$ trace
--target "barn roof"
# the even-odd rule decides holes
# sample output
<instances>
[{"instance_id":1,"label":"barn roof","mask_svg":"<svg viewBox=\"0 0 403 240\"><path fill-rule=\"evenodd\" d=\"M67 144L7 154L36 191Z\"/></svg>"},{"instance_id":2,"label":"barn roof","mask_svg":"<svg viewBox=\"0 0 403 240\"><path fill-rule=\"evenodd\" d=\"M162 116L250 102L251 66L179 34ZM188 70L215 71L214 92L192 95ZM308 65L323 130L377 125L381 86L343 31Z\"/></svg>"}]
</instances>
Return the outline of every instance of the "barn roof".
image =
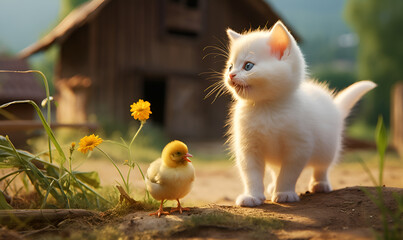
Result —
<instances>
[{"instance_id":1,"label":"barn roof","mask_svg":"<svg viewBox=\"0 0 403 240\"><path fill-rule=\"evenodd\" d=\"M19 57L24 58L28 57L33 54L45 50L49 47L56 42L61 42L69 36L75 30L86 23L97 15L100 11L110 0L93 0L85 3L79 7L74 10L69 14L50 32L44 37L37 42L31 45L24 49L19 53ZM276 16L284 22L284 21L269 5L266 1L262 0L243 0L248 2L249 5L253 6L258 13L263 16ZM293 33L294 37L298 40L301 38L294 31Z\"/></svg>"},{"instance_id":2,"label":"barn roof","mask_svg":"<svg viewBox=\"0 0 403 240\"><path fill-rule=\"evenodd\" d=\"M62 41L66 38L76 29L83 25L88 21L97 15L98 13L110 0L93 0L85 3L71 12L51 31L44 37L37 42L31 45L24 49L19 53L19 57L25 58L35 53L45 50L49 47L56 42Z\"/></svg>"},{"instance_id":3,"label":"barn roof","mask_svg":"<svg viewBox=\"0 0 403 240\"><path fill-rule=\"evenodd\" d=\"M10 101L17 100L24 100L28 99L33 100L36 102L39 102L46 97L44 89L35 77L34 73L28 73L24 74L16 73L0 73L0 102L3 103ZM0 70L24 71L29 69L26 60L22 59L18 59L0 58Z\"/></svg>"}]
</instances>

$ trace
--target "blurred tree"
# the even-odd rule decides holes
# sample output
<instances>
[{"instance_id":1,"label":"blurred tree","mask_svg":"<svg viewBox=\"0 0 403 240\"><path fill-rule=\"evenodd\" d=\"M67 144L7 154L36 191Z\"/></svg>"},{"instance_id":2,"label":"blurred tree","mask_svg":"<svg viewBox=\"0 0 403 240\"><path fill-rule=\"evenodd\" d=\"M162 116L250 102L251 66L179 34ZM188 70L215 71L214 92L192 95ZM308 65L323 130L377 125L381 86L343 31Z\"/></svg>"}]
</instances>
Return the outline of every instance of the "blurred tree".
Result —
<instances>
[{"instance_id":1,"label":"blurred tree","mask_svg":"<svg viewBox=\"0 0 403 240\"><path fill-rule=\"evenodd\" d=\"M330 67L326 67L318 70L313 74L312 75L313 78L324 82L328 84L330 89L333 89L337 91L340 91L346 88L352 84L356 81L356 77L354 73L347 71L340 71Z\"/></svg>"},{"instance_id":2,"label":"blurred tree","mask_svg":"<svg viewBox=\"0 0 403 240\"><path fill-rule=\"evenodd\" d=\"M77 7L85 2L89 1L87 0L61 0L60 13L59 15L60 21L65 17L73 10Z\"/></svg>"},{"instance_id":3,"label":"blurred tree","mask_svg":"<svg viewBox=\"0 0 403 240\"><path fill-rule=\"evenodd\" d=\"M370 79L377 83L378 87L370 93L370 100L372 104L366 104L370 107L364 111L366 121L372 125L376 125L377 115L382 114L386 123L389 123L390 117L390 95L391 87L398 81L403 81L403 13L403 0L350 0L346 2L345 13L345 18L357 33L359 37L358 64L358 71L359 79Z\"/></svg>"}]
</instances>

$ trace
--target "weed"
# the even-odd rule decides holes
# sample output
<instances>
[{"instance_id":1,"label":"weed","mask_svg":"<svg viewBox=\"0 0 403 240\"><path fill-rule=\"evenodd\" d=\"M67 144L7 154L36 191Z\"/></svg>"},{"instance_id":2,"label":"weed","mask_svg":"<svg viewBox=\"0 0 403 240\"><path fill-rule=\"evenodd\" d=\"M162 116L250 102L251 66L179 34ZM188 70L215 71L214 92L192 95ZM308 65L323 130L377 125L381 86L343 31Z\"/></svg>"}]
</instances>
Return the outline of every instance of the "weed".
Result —
<instances>
[{"instance_id":1,"label":"weed","mask_svg":"<svg viewBox=\"0 0 403 240\"><path fill-rule=\"evenodd\" d=\"M24 100L14 101L1 105L0 109L4 113L3 109L11 105L18 104L30 104L35 110L42 124L47 136L47 141L48 149L45 151L36 155L20 150L17 150L7 136L0 136L0 168L17 169L0 178L0 181L8 180L4 192L15 177L21 174L25 174L34 187L42 202L41 208L50 207L48 199L54 199L57 207L74 208L78 207L91 208L96 207L101 209L101 202L110 204L110 202L93 189L100 187L100 181L97 172L80 172L73 169L72 165L73 159L73 155L76 149L76 145L74 142L70 144L68 153L67 155L50 126L51 120L51 103L54 97L50 96L48 82L46 77L42 72L33 70L25 71L14 71L0 70L0 73L11 72L24 74L29 73L34 73L38 74L42 77L46 92L46 99L43 100L41 106L46 108L46 118L43 114L39 106L32 100ZM127 158L124 164L129 167L128 174L124 176L115 162L107 152L98 147L104 140L93 134L82 138L77 149L88 157L95 148L104 156L109 160L119 173L126 191L130 194L130 174L134 167L138 169L144 181L145 177L137 161L134 161L134 155L132 151L135 139L139 134L151 113L150 108L150 103L146 101L140 100L130 106L133 118L140 121L140 126L132 137L130 142L126 142L121 136L119 141L106 141L117 145L127 151ZM0 198L0 208L9 208L3 194ZM151 198L146 190L146 200ZM40 157L48 157L48 162Z\"/></svg>"},{"instance_id":2,"label":"weed","mask_svg":"<svg viewBox=\"0 0 403 240\"><path fill-rule=\"evenodd\" d=\"M97 146L104 141L97 136L92 135L83 137L80 141L80 146L78 150L85 154L89 151L91 151L95 148L105 156L112 164L118 172L120 176L124 186L127 193L130 193L130 176L131 172L134 168L138 169L144 181L145 181L145 176L140 167L138 161L134 161L132 150L134 141L137 137L149 117L151 113L150 108L150 103L146 101L140 100L136 103L131 104L131 110L133 118L140 121L140 125L138 129L131 139L130 143L128 143L120 136L120 142L109 140L105 141L114 144L124 149L127 153L128 159L123 163L129 167L127 175L125 177L116 163L109 154ZM151 197L146 189L146 197L149 198Z\"/></svg>"},{"instance_id":3,"label":"weed","mask_svg":"<svg viewBox=\"0 0 403 240\"><path fill-rule=\"evenodd\" d=\"M365 163L361 159L361 164L373 183L376 187L376 193L374 194L362 187L362 189L365 193L371 200L379 209L381 214L382 228L382 234L375 233L377 239L391 240L398 239L403 239L403 218L402 220L403 212L403 195L395 193L393 195L396 202L397 206L396 210L392 210L387 207L384 200L382 188L383 188L383 178L385 159L385 154L388 144L388 137L385 126L384 126L382 117L380 116L376 127L375 138L379 160L378 176L378 180L374 177Z\"/></svg>"},{"instance_id":4,"label":"weed","mask_svg":"<svg viewBox=\"0 0 403 240\"><path fill-rule=\"evenodd\" d=\"M87 172L71 171L63 167L61 171L59 166L43 160L25 151L15 149L10 140L6 137L0 136L0 168L9 168L18 169L0 178L0 181L22 172L27 176L36 191L42 200L42 207L46 206L47 200L50 194L60 206L69 208L72 207L84 207L89 208L100 207L100 200L107 201L93 189L99 187L99 178L97 172Z\"/></svg>"}]
</instances>

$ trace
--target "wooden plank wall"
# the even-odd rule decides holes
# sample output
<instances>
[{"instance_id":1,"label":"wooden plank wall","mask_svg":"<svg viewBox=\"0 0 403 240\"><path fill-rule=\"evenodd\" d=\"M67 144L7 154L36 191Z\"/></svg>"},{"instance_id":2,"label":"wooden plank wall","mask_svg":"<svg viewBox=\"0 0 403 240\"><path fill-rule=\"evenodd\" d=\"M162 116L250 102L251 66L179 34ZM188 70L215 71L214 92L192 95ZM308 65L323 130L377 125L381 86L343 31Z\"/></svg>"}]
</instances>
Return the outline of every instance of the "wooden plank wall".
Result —
<instances>
[{"instance_id":1,"label":"wooden plank wall","mask_svg":"<svg viewBox=\"0 0 403 240\"><path fill-rule=\"evenodd\" d=\"M169 79L176 75L188 75L191 82L196 80L200 67L199 61L201 54L195 53L195 39L188 40L161 35L161 10L160 1L138 0L140 1L118 0L110 2L90 24L90 56L91 73L94 84L92 94L94 98L92 108L107 121L130 119L129 105L133 102L142 97L142 81L145 76L164 76Z\"/></svg>"},{"instance_id":2,"label":"wooden plank wall","mask_svg":"<svg viewBox=\"0 0 403 240\"><path fill-rule=\"evenodd\" d=\"M87 50L81 49L81 56L88 54L87 58L82 58L80 64L88 69L87 74L92 78L92 84L90 96L90 114L95 114L102 123L126 123L131 120L129 109L130 104L143 97L143 82L146 77L163 77L167 80L166 119L168 132L186 136L193 134L196 138L207 137L219 137L223 135L225 121L230 100L229 96L222 97L212 104L212 99L203 100L205 90L212 82L198 74L211 70L222 71L225 61L222 57L202 59L205 54L203 47L220 45L219 41L227 41L225 31L228 25L237 30L245 29L276 21L269 16L257 18L255 12L246 4L241 2L236 8L231 0L222 0L218 1L210 0L199 1L203 20L199 36L193 38L168 34L165 28L164 17L166 0L115 0L109 2L87 25ZM184 124L174 121L175 116L170 115L170 106L169 99L173 99L181 87L199 92L199 94L190 94L184 101L193 105L183 110L187 128L183 128ZM78 56L77 63L81 60Z\"/></svg>"},{"instance_id":3,"label":"wooden plank wall","mask_svg":"<svg viewBox=\"0 0 403 240\"><path fill-rule=\"evenodd\" d=\"M259 16L253 8L246 3L249 1L238 1L236 5L232 0L224 0L216 1L212 0L207 3L206 9L205 22L207 31L203 40L203 48L207 46L219 47L227 52L228 40L226 33L226 29L230 27L232 29L239 32L252 28L253 29L266 24L269 26L273 25L278 19L273 15L263 16ZM211 97L203 102L206 110L206 124L211 128L209 137L218 137L223 136L226 131L224 125L228 118L228 114L231 103L231 98L228 94L220 97L211 103L215 97ZM202 60L203 67L203 71L208 72L214 71L220 73L224 71L226 57L212 55ZM209 73L200 80L204 82L203 90L214 82L206 79ZM211 51L221 54L222 52L209 48L204 54L212 53Z\"/></svg>"}]
</instances>

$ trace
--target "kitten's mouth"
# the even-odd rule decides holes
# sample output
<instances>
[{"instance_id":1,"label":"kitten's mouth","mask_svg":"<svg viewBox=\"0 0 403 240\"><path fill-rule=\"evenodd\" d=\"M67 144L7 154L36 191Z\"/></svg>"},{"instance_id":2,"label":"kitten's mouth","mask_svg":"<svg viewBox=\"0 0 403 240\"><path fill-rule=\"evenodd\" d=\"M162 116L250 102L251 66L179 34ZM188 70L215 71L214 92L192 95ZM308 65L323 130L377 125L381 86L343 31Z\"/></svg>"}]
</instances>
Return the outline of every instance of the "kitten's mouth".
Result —
<instances>
[{"instance_id":1,"label":"kitten's mouth","mask_svg":"<svg viewBox=\"0 0 403 240\"><path fill-rule=\"evenodd\" d=\"M245 84L243 84L233 80L230 80L229 82L230 86L232 86L235 90L237 93L238 94L244 94L249 90L250 86Z\"/></svg>"}]
</instances>

